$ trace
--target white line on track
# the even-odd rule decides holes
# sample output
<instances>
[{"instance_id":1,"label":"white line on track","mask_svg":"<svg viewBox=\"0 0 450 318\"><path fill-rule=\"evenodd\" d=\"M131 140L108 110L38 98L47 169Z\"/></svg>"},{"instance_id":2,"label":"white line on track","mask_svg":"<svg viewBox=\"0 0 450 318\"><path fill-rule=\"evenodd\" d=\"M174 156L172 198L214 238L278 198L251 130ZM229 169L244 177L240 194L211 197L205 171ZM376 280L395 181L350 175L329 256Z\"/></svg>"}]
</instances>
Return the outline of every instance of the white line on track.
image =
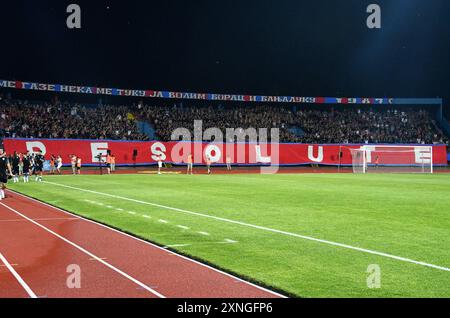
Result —
<instances>
[{"instance_id":1,"label":"white line on track","mask_svg":"<svg viewBox=\"0 0 450 318\"><path fill-rule=\"evenodd\" d=\"M450 272L450 268L445 267L411 259L386 253L368 249L353 246L336 242L316 238L289 232L256 225L215 216L172 207L150 202L134 199L116 195L90 190L75 187L52 182L44 181L44 183L79 191L113 198L152 206L181 213L202 217L239 225L265 231L303 239L316 242L348 249L379 256L405 262L449 272Z\"/></svg>"},{"instance_id":2,"label":"white line on track","mask_svg":"<svg viewBox=\"0 0 450 318\"><path fill-rule=\"evenodd\" d=\"M79 220L80 218L73 217L71 218L33 218L33 220L38 221L49 221L66 220ZM0 220L0 223L5 222L21 222L26 221L22 218L20 219L12 219Z\"/></svg>"},{"instance_id":3,"label":"white line on track","mask_svg":"<svg viewBox=\"0 0 450 318\"><path fill-rule=\"evenodd\" d=\"M240 282L265 292L281 298L287 298L286 296L255 284L233 275L201 262L188 257L166 249L150 242L129 234L118 230L114 228L80 216L57 207L52 205L45 202L40 201L34 198L20 193L12 190L7 190L13 193L28 200L35 202L50 208L65 214L73 216L78 217L84 221L106 229L133 240L138 241L142 243L165 252L173 256L175 256L187 261L193 263L210 270L220 274L231 278L235 280L235 282Z\"/></svg>"},{"instance_id":4,"label":"white line on track","mask_svg":"<svg viewBox=\"0 0 450 318\"><path fill-rule=\"evenodd\" d=\"M95 255L73 242L55 232L51 230L39 223L29 218L23 214L5 204L0 202L0 205L3 206L13 212L34 224L60 239L96 260L119 274L153 294L161 298L166 298L164 296L143 283L124 272L110 264L105 261L99 257Z\"/></svg>"},{"instance_id":5,"label":"white line on track","mask_svg":"<svg viewBox=\"0 0 450 318\"><path fill-rule=\"evenodd\" d=\"M0 252L0 259L5 265L11 273L16 279L22 287L23 287L30 297L31 298L37 298L36 294L35 294L27 284L15 270L12 266Z\"/></svg>"}]
</instances>

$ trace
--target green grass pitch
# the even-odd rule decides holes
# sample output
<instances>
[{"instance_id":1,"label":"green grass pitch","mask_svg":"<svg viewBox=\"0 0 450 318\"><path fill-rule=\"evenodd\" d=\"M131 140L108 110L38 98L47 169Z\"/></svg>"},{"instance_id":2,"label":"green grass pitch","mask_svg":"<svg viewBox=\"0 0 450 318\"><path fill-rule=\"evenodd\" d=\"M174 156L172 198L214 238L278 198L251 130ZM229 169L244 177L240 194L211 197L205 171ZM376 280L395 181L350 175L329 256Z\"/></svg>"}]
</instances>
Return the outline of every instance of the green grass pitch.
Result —
<instances>
[{"instance_id":1,"label":"green grass pitch","mask_svg":"<svg viewBox=\"0 0 450 318\"><path fill-rule=\"evenodd\" d=\"M104 223L199 259L251 280L299 297L450 297L450 272L369 253L296 236L300 235L393 255L450 269L450 175L377 174L367 175L339 174L307 174L247 175L229 175L180 175L48 176L44 183L10 184L13 189L75 213ZM373 264L378 265L381 275L379 288L368 288L372 273L367 269ZM134 200L139 202L83 191L79 189L90 190ZM53 183L75 187L80 189L64 188Z\"/></svg>"}]
</instances>

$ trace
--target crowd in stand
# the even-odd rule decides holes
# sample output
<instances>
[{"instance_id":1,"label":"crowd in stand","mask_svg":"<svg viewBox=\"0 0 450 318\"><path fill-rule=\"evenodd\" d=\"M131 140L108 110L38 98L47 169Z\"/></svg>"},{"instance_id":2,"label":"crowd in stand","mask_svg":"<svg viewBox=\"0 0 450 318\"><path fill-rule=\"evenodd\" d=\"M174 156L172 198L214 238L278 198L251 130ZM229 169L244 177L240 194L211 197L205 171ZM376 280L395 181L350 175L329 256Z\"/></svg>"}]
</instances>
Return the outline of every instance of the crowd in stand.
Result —
<instances>
[{"instance_id":1,"label":"crowd in stand","mask_svg":"<svg viewBox=\"0 0 450 318\"><path fill-rule=\"evenodd\" d=\"M238 107L228 108L210 106L208 107L183 107L175 105L171 107L143 107L138 111L138 116L151 123L156 129L156 133L159 139L164 140L171 140L172 131L177 128L185 128L189 129L194 139L194 120L201 120L203 129L215 127L220 128L225 138L226 132L226 128L241 129L254 128L280 128L280 141L290 142L296 139L295 134L287 129L295 123L292 117L292 112L284 108L280 108L261 105L249 107ZM267 136L270 137L270 131Z\"/></svg>"},{"instance_id":2,"label":"crowd in stand","mask_svg":"<svg viewBox=\"0 0 450 318\"><path fill-rule=\"evenodd\" d=\"M30 103L23 101L1 100L0 105L0 137L45 138L69 138L131 140L147 140L148 136L139 132L135 120L148 121L155 129L156 139L170 141L172 133L176 128L188 128L193 136L194 120L202 120L202 130L216 126L225 134L227 128L280 128L280 142L329 143L448 143L448 139L443 134L429 113L423 110L400 110L392 109L380 111L366 106L359 108L316 110L296 109L274 105L256 105L235 107L207 106L190 107L178 105L170 106L150 106L141 104L126 106L117 106L107 105L92 107L69 103Z\"/></svg>"},{"instance_id":3,"label":"crowd in stand","mask_svg":"<svg viewBox=\"0 0 450 318\"><path fill-rule=\"evenodd\" d=\"M98 106L94 108L83 106L76 104L62 103L54 105L47 103L31 103L5 100L0 103L0 129L5 137L40 138L73 138L96 139L131 140L142 140L148 137L139 133L135 121L134 117L126 106Z\"/></svg>"},{"instance_id":4,"label":"crowd in stand","mask_svg":"<svg viewBox=\"0 0 450 318\"><path fill-rule=\"evenodd\" d=\"M302 141L309 143L333 143L337 142L346 143L416 143L421 144L444 143L448 143L448 140L439 128L428 112L423 110L406 111L391 109L382 111L366 110L352 110L351 109L336 111L299 111L295 113L295 121L299 123L306 133Z\"/></svg>"},{"instance_id":5,"label":"crowd in stand","mask_svg":"<svg viewBox=\"0 0 450 318\"><path fill-rule=\"evenodd\" d=\"M406 111L391 109L380 111L375 111L366 107L362 109L320 110L294 110L285 107L256 105L256 106L227 108L217 107L142 107L138 115L155 125L159 140L170 140L174 128L184 127L190 130L193 136L194 120L202 119L204 129L211 127L219 127L225 135L225 128L280 128L280 142L326 143L417 143L421 144L442 143L448 143L448 140L427 111L417 109Z\"/></svg>"}]
</instances>

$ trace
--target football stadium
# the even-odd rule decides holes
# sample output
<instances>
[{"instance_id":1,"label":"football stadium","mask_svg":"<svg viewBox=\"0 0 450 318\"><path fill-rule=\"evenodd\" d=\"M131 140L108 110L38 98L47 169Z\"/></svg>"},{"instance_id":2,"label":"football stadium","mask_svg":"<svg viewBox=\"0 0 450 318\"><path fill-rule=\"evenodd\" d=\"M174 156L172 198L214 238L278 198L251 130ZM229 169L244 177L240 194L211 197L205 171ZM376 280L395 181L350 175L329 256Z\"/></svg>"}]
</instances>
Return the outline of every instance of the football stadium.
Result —
<instances>
[{"instance_id":1,"label":"football stadium","mask_svg":"<svg viewBox=\"0 0 450 318\"><path fill-rule=\"evenodd\" d=\"M192 3L174 0L161 3L118 2L1 4L10 31L2 39L0 78L0 298L210 298L214 299L331 298L450 298L450 189L449 148L450 128L449 87L450 25L444 15L450 8L447 1L330 1L244 1L232 4L215 1ZM240 311L269 312L267 305L255 304ZM202 310L186 305L179 311Z\"/></svg>"}]
</instances>

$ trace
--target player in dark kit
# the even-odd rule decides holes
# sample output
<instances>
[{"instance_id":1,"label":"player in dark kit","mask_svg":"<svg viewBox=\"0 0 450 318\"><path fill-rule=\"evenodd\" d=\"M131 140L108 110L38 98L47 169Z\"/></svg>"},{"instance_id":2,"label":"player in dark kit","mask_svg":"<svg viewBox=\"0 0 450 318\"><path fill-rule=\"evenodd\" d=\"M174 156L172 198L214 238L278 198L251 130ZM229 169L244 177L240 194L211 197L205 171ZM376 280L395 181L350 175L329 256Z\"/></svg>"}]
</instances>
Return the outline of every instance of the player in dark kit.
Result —
<instances>
[{"instance_id":1,"label":"player in dark kit","mask_svg":"<svg viewBox=\"0 0 450 318\"><path fill-rule=\"evenodd\" d=\"M19 168L20 158L16 151L11 158L12 172L13 178L13 182L15 183L19 182Z\"/></svg>"},{"instance_id":2,"label":"player in dark kit","mask_svg":"<svg viewBox=\"0 0 450 318\"><path fill-rule=\"evenodd\" d=\"M29 155L27 154L28 155L24 155L22 160L23 164L23 181L26 183L30 182L29 181L30 172L31 164L31 159Z\"/></svg>"},{"instance_id":3,"label":"player in dark kit","mask_svg":"<svg viewBox=\"0 0 450 318\"><path fill-rule=\"evenodd\" d=\"M36 177L35 181L38 182L42 182L42 177L43 167L45 159L40 150L35 156L34 161L34 170Z\"/></svg>"},{"instance_id":4,"label":"player in dark kit","mask_svg":"<svg viewBox=\"0 0 450 318\"><path fill-rule=\"evenodd\" d=\"M3 149L0 149L0 200L4 199L5 195L4 190L6 189L6 185L8 181L8 174L12 176L11 166L7 157L6 154Z\"/></svg>"}]
</instances>

